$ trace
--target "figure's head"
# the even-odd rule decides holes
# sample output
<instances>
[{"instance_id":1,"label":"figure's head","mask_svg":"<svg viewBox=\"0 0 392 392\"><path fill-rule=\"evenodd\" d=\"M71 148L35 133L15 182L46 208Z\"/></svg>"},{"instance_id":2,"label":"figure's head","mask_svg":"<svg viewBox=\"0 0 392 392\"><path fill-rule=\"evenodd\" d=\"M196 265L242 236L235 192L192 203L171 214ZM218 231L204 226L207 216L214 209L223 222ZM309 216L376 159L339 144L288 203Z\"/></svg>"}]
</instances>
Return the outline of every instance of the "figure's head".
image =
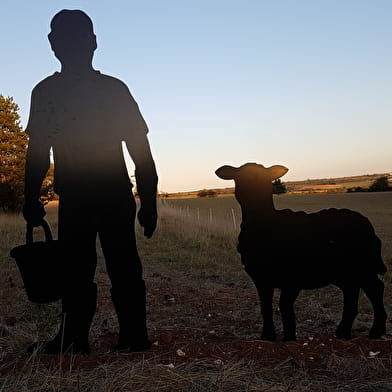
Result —
<instances>
[{"instance_id":1,"label":"figure's head","mask_svg":"<svg viewBox=\"0 0 392 392\"><path fill-rule=\"evenodd\" d=\"M72 63L77 64L88 61L91 63L94 52L97 46L96 37L94 34L92 21L87 14L79 10L62 10L53 17L50 25L51 31L48 36L52 49L57 57L63 65Z\"/></svg>"}]
</instances>

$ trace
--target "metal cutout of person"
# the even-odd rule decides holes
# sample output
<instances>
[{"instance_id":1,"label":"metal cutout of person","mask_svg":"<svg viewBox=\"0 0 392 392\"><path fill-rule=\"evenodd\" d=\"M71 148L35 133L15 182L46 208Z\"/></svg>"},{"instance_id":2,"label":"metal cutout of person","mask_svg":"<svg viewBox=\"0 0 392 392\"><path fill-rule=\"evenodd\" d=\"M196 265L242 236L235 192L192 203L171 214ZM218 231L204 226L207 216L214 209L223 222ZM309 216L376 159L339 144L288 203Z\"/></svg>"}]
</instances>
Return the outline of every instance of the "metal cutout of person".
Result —
<instances>
[{"instance_id":1,"label":"metal cutout of person","mask_svg":"<svg viewBox=\"0 0 392 392\"><path fill-rule=\"evenodd\" d=\"M135 174L140 203L137 217L147 239L153 235L157 220L156 197L158 179L147 136L148 129L136 103L125 84L116 78L105 75L93 69L92 60L97 45L92 22L88 15L79 10L62 10L53 17L48 38L55 55L61 64L61 72L57 72L38 83L32 92L30 115L26 130L29 140L25 173L25 202L23 213L25 220L33 226L39 226L45 214L45 210L39 198L42 183L50 164L50 151L52 147L55 169L54 188L59 197L58 226L58 238L65 248L69 274L62 299L62 322L58 333L52 340L33 343L27 351L51 354L65 352L89 354L91 350L89 343L89 331L96 310L97 288L94 277L97 262L96 237L99 236L111 285L111 295L119 324L119 338L115 351L122 352L145 351L151 347L146 324L146 290L142 266L136 246L135 232L136 204L123 155L122 144L123 140L135 165Z\"/></svg>"}]
</instances>

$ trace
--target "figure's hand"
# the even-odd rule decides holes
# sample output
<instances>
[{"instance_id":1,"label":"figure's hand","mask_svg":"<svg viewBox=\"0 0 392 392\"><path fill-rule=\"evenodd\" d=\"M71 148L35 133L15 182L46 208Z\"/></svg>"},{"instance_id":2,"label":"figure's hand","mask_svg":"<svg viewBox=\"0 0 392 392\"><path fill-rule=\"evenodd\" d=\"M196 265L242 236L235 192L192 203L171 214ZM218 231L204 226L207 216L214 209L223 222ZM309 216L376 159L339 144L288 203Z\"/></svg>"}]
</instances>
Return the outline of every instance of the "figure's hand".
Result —
<instances>
[{"instance_id":1,"label":"figure's hand","mask_svg":"<svg viewBox=\"0 0 392 392\"><path fill-rule=\"evenodd\" d=\"M149 208L145 207L142 205L138 213L138 219L140 224L144 229L144 235L147 239L151 238L155 230L157 223L157 212L155 207L151 207Z\"/></svg>"},{"instance_id":2,"label":"figure's hand","mask_svg":"<svg viewBox=\"0 0 392 392\"><path fill-rule=\"evenodd\" d=\"M42 223L43 218L46 214L46 212L43 203L39 200L31 202L26 202L23 207L23 214L24 218L28 224L30 224L34 227L40 226Z\"/></svg>"}]
</instances>

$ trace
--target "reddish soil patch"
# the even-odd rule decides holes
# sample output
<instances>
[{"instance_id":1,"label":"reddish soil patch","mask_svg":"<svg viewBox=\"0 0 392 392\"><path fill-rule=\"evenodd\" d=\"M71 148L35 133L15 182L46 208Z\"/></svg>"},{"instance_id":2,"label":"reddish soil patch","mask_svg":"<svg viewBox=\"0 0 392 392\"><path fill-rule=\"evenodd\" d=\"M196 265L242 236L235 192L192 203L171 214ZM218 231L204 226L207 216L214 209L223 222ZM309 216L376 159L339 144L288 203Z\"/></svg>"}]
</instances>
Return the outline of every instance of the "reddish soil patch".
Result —
<instances>
[{"instance_id":1,"label":"reddish soil patch","mask_svg":"<svg viewBox=\"0 0 392 392\"><path fill-rule=\"evenodd\" d=\"M246 360L256 362L262 365L275 365L282 362L289 361L303 362L309 365L316 364L322 359L326 358L333 354L340 356L362 356L387 360L392 360L392 339L369 340L366 336L359 336L349 341L340 340L331 335L323 335L311 337L307 339L300 339L296 342L285 342L281 341L267 342L258 340L248 341L228 336L216 336L212 331L205 333L185 330L183 331L167 331L158 336L151 351L143 354L145 358L158 359L163 364L202 361L204 363L209 362L213 365L220 364L230 361Z\"/></svg>"},{"instance_id":2,"label":"reddish soil patch","mask_svg":"<svg viewBox=\"0 0 392 392\"><path fill-rule=\"evenodd\" d=\"M318 190L322 191L333 190L337 189L342 188L342 185L332 184L323 185L319 184L321 185L311 185L301 186L295 189L297 191L312 191L310 190L318 191Z\"/></svg>"},{"instance_id":3,"label":"reddish soil patch","mask_svg":"<svg viewBox=\"0 0 392 392\"><path fill-rule=\"evenodd\" d=\"M174 366L184 363L191 363L205 367L219 367L230 361L246 360L254 362L262 366L277 366L291 362L297 365L313 368L323 367L326 359L333 355L352 358L359 357L381 360L386 368L392 369L392 339L388 337L378 340L370 340L364 335L359 335L348 341L340 340L331 335L320 335L304 339L300 339L296 342L284 342L279 340L275 342L255 341L247 341L229 336L218 336L212 331L206 331L179 330L177 331L165 331L155 338L151 350L142 353L120 354L110 352L110 348L116 344L116 334L106 334L93 343L93 353L88 356L76 355L78 356L62 355L62 363L65 369L71 361L74 369L91 369L101 365L115 362L144 360L151 363ZM25 364L29 357L18 354L7 353L0 360L2 373L6 373ZM52 366L59 366L59 355L40 355L40 362L45 365ZM10 366L7 370L7 362Z\"/></svg>"}]
</instances>

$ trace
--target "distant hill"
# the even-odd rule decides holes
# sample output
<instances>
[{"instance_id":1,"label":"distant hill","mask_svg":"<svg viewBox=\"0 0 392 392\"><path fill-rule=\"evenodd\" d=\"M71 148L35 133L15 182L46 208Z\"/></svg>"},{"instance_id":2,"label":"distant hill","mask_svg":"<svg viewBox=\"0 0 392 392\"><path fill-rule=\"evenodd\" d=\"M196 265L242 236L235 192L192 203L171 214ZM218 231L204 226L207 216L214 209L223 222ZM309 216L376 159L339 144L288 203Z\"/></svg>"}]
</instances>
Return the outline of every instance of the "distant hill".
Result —
<instances>
[{"instance_id":1,"label":"distant hill","mask_svg":"<svg viewBox=\"0 0 392 392\"><path fill-rule=\"evenodd\" d=\"M311 179L299 181L289 181L285 183L287 190L292 193L311 192L346 192L348 188L361 187L366 188L370 186L372 182L381 177L388 176L389 180L392 181L392 173L377 173L379 174L362 175L346 177L317 179Z\"/></svg>"},{"instance_id":2,"label":"distant hill","mask_svg":"<svg viewBox=\"0 0 392 392\"><path fill-rule=\"evenodd\" d=\"M367 188L376 179L383 176L388 176L390 182L392 182L392 173L380 173L378 174L372 174L344 177L332 178L314 179L310 179L298 181L283 181L287 189L288 193L330 193L345 192L350 188L358 187ZM159 196L170 198L193 198L198 196L198 193L202 190L195 190L195 191L171 193L163 193ZM234 187L228 188L214 188L209 190L214 192L218 196L234 195Z\"/></svg>"}]
</instances>

